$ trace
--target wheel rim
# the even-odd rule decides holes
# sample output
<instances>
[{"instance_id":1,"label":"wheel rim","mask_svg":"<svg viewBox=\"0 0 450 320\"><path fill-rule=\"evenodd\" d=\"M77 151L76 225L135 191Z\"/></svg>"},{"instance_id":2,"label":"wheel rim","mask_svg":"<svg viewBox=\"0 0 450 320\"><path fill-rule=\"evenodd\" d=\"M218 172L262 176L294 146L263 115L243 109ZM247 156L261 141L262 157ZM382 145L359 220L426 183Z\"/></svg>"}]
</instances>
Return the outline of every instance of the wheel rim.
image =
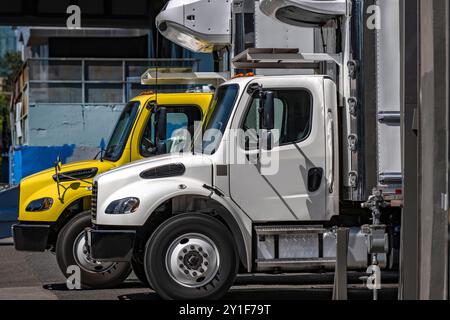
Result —
<instances>
[{"instance_id":1,"label":"wheel rim","mask_svg":"<svg viewBox=\"0 0 450 320\"><path fill-rule=\"evenodd\" d=\"M84 232L81 232L76 239L74 243L73 250L74 257L77 264L80 268L87 272L94 273L100 273L107 272L116 267L117 263L113 262L107 262L107 263L94 260L89 257L85 239Z\"/></svg>"},{"instance_id":2,"label":"wheel rim","mask_svg":"<svg viewBox=\"0 0 450 320\"><path fill-rule=\"evenodd\" d=\"M173 280L185 287L194 288L202 287L211 281L217 274L220 264L220 259L218 249L212 240L204 235L195 233L190 233L179 237L171 243L166 255L166 269Z\"/></svg>"}]
</instances>

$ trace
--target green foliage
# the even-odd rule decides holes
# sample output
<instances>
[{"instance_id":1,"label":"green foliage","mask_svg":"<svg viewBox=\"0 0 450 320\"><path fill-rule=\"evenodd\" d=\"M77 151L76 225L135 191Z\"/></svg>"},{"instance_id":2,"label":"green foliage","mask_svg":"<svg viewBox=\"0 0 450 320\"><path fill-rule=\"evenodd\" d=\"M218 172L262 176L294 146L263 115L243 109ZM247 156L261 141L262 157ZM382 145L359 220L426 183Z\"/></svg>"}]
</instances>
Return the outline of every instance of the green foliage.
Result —
<instances>
[{"instance_id":1,"label":"green foliage","mask_svg":"<svg viewBox=\"0 0 450 320\"><path fill-rule=\"evenodd\" d=\"M5 119L6 123L8 122L8 111L9 101L8 97L4 94L0 94L0 133L3 132L3 124ZM1 134L0 136L1 138Z\"/></svg>"},{"instance_id":2,"label":"green foliage","mask_svg":"<svg viewBox=\"0 0 450 320\"><path fill-rule=\"evenodd\" d=\"M7 52L0 60L0 77L4 78L6 79L5 86L3 90L7 92L13 92L13 83L21 68L22 64L21 56L19 52ZM0 93L0 137L2 136L3 126L9 126L9 121L8 111L10 100L9 96L4 93Z\"/></svg>"},{"instance_id":3,"label":"green foliage","mask_svg":"<svg viewBox=\"0 0 450 320\"><path fill-rule=\"evenodd\" d=\"M6 78L6 91L12 91L12 87L14 79L18 74L21 68L22 64L21 56L19 52L7 52L0 60L0 77Z\"/></svg>"}]
</instances>

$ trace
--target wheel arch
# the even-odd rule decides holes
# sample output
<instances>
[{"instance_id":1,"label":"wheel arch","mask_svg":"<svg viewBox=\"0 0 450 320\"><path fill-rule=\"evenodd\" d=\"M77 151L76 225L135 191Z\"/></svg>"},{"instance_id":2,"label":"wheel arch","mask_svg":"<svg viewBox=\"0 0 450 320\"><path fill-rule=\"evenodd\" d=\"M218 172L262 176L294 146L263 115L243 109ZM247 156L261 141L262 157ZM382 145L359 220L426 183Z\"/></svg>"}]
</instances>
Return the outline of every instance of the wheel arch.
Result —
<instances>
[{"instance_id":1,"label":"wheel arch","mask_svg":"<svg viewBox=\"0 0 450 320\"><path fill-rule=\"evenodd\" d=\"M247 271L251 265L249 261L249 255L251 248L251 241L246 240L244 233L245 228L243 222L238 222L235 216L219 199L213 199L213 197L206 197L203 195L184 195L173 197L165 201L150 215L145 224L138 232L137 237L139 244L136 250L143 252L146 241L161 223L176 215L187 213L208 215L220 221L224 224L231 233L234 240L236 249L238 253L241 266Z\"/></svg>"},{"instance_id":2,"label":"wheel arch","mask_svg":"<svg viewBox=\"0 0 450 320\"><path fill-rule=\"evenodd\" d=\"M62 208L61 213L58 218L51 226L50 233L47 246L51 248L55 246L58 237L60 232L69 221L73 219L76 215L81 213L90 209L91 195L84 195L73 200L68 204L67 204Z\"/></svg>"}]
</instances>

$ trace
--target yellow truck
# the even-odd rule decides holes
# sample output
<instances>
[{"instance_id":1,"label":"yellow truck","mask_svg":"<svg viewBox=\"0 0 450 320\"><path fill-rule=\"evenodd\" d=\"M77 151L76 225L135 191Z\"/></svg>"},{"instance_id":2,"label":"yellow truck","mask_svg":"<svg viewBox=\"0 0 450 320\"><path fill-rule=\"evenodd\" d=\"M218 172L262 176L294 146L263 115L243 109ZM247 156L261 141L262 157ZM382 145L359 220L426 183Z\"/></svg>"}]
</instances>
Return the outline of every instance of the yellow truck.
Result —
<instances>
[{"instance_id":1,"label":"yellow truck","mask_svg":"<svg viewBox=\"0 0 450 320\"><path fill-rule=\"evenodd\" d=\"M186 129L192 133L195 121L201 121L209 106L213 93L188 92L184 93L158 93L146 92L132 99L125 107L117 123L106 148L99 159L62 165L57 161L55 168L43 171L22 180L20 184L19 223L13 226L13 234L16 251L43 251L48 250L55 253L58 265L65 277L70 266L79 266L82 287L101 288L114 286L124 281L133 269L139 279L143 282L147 282L141 261L135 259L130 263L105 263L94 261L88 257L85 245L84 228L91 226L90 213L92 190L92 180L97 175L130 162L169 152L172 148L169 139L161 144L167 146L161 149L158 130L165 131L166 136L178 129ZM158 114L164 109L164 120L159 119ZM131 203L123 203L125 207L134 205ZM160 125L159 121L164 121L165 125Z\"/></svg>"}]
</instances>

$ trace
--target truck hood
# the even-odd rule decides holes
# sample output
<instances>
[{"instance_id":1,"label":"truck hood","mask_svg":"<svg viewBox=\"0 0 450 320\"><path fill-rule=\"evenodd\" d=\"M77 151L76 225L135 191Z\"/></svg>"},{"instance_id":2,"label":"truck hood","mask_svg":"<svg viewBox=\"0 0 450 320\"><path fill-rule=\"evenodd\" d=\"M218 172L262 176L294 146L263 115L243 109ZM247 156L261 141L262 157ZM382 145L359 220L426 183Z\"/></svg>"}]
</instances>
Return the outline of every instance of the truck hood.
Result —
<instances>
[{"instance_id":1,"label":"truck hood","mask_svg":"<svg viewBox=\"0 0 450 320\"><path fill-rule=\"evenodd\" d=\"M61 169L61 173L65 173L84 169L97 168L98 170L98 174L109 170L115 167L114 163L109 161L91 160L87 160L85 161L80 161L62 165ZM22 180L20 184L22 188L34 182L42 183L46 181L48 182L55 183L52 176L56 173L54 168L49 168L49 169L42 171L27 177Z\"/></svg>"},{"instance_id":2,"label":"truck hood","mask_svg":"<svg viewBox=\"0 0 450 320\"><path fill-rule=\"evenodd\" d=\"M197 178L204 178L204 173L206 169L209 177L212 170L212 162L209 156L188 154L182 155L177 154L175 155L164 155L153 157L149 159L142 160L125 165L97 176L94 180L99 183L99 187L106 183L115 185L116 187L131 184L142 179L140 176L141 173L148 170L172 164L180 164L184 165L185 169L184 177ZM204 181L209 183L211 181Z\"/></svg>"},{"instance_id":3,"label":"truck hood","mask_svg":"<svg viewBox=\"0 0 450 320\"><path fill-rule=\"evenodd\" d=\"M49 197L56 200L58 196L57 190L58 190L56 181L52 178L55 174L55 170L51 167L50 169L39 172L22 180L20 184L20 214L25 212L25 207L30 201L45 197ZM102 162L99 160L91 160L89 161L81 161L68 164L62 166L61 173L73 172L79 170L84 170L94 168L98 169L97 174L107 171L116 166L114 163L107 161ZM66 187L75 181L67 181L60 183ZM90 181L92 178L83 180Z\"/></svg>"}]
</instances>

